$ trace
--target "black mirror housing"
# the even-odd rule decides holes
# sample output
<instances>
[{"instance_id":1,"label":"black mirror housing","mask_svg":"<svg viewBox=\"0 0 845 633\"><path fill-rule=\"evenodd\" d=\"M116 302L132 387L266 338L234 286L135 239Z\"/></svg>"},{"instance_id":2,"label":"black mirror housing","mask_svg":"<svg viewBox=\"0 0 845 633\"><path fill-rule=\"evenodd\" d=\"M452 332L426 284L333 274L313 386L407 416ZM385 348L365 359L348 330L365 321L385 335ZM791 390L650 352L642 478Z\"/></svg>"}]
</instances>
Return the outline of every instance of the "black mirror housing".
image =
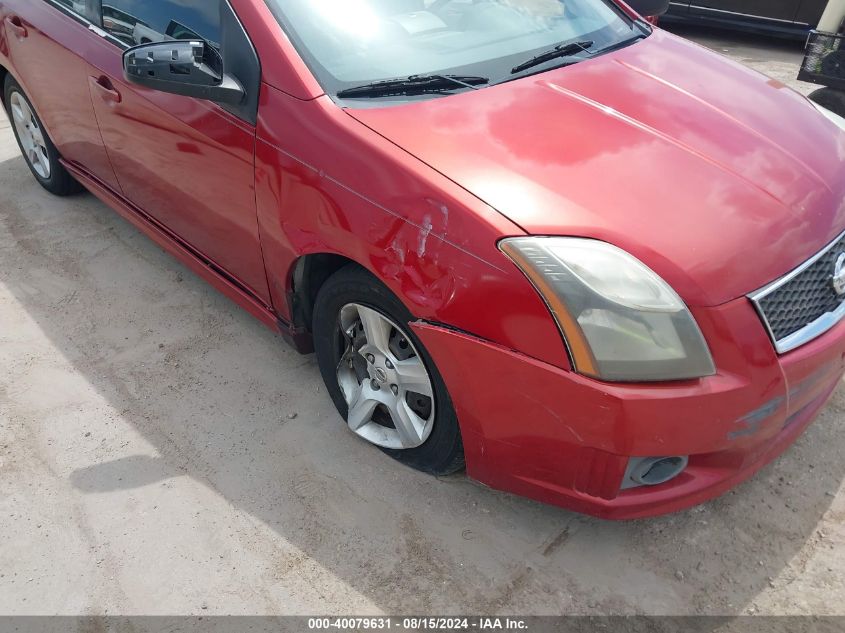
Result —
<instances>
[{"instance_id":1,"label":"black mirror housing","mask_svg":"<svg viewBox=\"0 0 845 633\"><path fill-rule=\"evenodd\" d=\"M629 5L642 16L649 17L662 15L668 11L670 4L670 0L626 0Z\"/></svg>"},{"instance_id":2,"label":"black mirror housing","mask_svg":"<svg viewBox=\"0 0 845 633\"><path fill-rule=\"evenodd\" d=\"M123 56L124 77L128 82L163 92L232 105L239 105L245 99L245 91L236 79L224 73L222 57L217 49L200 40L169 40L139 45L126 50Z\"/></svg>"}]
</instances>

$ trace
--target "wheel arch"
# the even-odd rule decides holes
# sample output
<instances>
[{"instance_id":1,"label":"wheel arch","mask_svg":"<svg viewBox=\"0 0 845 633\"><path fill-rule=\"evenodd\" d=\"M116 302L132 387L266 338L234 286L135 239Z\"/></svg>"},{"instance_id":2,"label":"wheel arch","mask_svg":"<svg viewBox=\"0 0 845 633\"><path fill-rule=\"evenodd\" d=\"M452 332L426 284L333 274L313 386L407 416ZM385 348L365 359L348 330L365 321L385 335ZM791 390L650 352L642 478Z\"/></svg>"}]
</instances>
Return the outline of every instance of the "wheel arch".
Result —
<instances>
[{"instance_id":1,"label":"wheel arch","mask_svg":"<svg viewBox=\"0 0 845 633\"><path fill-rule=\"evenodd\" d=\"M0 64L0 102L5 110L5 82L9 72L7 68Z\"/></svg>"},{"instance_id":2,"label":"wheel arch","mask_svg":"<svg viewBox=\"0 0 845 633\"><path fill-rule=\"evenodd\" d=\"M287 299L291 321L291 329L299 336L310 339L312 335L313 309L320 289L331 276L346 266L353 265L368 270L359 263L343 255L326 252L304 254L294 262L289 271L287 287ZM295 346L303 352L301 344L297 342Z\"/></svg>"}]
</instances>

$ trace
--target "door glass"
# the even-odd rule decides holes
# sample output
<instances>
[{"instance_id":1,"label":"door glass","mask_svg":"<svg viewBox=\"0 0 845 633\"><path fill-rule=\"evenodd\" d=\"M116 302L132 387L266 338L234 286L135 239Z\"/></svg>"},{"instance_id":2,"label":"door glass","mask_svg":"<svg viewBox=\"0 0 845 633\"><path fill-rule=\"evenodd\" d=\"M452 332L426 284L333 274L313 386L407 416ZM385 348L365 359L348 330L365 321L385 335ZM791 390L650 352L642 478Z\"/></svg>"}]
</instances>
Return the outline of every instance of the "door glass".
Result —
<instances>
[{"instance_id":1,"label":"door glass","mask_svg":"<svg viewBox=\"0 0 845 633\"><path fill-rule=\"evenodd\" d=\"M88 13L86 0L55 0L56 4L81 17L86 18Z\"/></svg>"},{"instance_id":2,"label":"door glass","mask_svg":"<svg viewBox=\"0 0 845 633\"><path fill-rule=\"evenodd\" d=\"M219 48L220 37L220 0L104 0L102 6L102 27L106 31L129 46L173 39L202 39Z\"/></svg>"}]
</instances>

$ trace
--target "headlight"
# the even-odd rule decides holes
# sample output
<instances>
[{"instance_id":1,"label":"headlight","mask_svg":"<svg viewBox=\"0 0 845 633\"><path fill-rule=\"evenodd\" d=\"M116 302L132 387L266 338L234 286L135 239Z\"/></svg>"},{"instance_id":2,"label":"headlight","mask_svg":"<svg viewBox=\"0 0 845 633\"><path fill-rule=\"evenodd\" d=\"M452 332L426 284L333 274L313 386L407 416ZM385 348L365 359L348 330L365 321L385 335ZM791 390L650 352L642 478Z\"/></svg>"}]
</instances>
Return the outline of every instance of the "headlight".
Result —
<instances>
[{"instance_id":1,"label":"headlight","mask_svg":"<svg viewBox=\"0 0 845 633\"><path fill-rule=\"evenodd\" d=\"M531 281L545 300L563 335L577 372L608 381L665 381L697 378L714 374L715 367L705 341L693 317L679 296L658 275L625 251L606 243L591 239L546 237L508 238L500 243L500 249L511 258Z\"/></svg>"},{"instance_id":2,"label":"headlight","mask_svg":"<svg viewBox=\"0 0 845 633\"><path fill-rule=\"evenodd\" d=\"M816 103L811 101L811 102L816 108L820 113L836 124L845 132L845 118L822 106Z\"/></svg>"}]
</instances>

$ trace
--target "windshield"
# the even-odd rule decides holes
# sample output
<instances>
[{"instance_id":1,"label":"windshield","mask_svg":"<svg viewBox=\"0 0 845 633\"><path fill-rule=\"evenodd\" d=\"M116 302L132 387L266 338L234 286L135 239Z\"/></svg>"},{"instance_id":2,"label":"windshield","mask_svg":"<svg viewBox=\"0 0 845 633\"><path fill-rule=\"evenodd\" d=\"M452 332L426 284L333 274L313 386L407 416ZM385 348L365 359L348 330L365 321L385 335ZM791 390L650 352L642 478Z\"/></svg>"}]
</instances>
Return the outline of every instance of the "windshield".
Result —
<instances>
[{"instance_id":1,"label":"windshield","mask_svg":"<svg viewBox=\"0 0 845 633\"><path fill-rule=\"evenodd\" d=\"M489 77L492 83L506 79L517 65L560 44L589 40L591 49L573 59L555 59L536 66L535 72L594 55L643 35L643 31L609 0L266 0L327 93L332 94L351 87L378 81L420 75L443 74L471 75Z\"/></svg>"}]
</instances>

